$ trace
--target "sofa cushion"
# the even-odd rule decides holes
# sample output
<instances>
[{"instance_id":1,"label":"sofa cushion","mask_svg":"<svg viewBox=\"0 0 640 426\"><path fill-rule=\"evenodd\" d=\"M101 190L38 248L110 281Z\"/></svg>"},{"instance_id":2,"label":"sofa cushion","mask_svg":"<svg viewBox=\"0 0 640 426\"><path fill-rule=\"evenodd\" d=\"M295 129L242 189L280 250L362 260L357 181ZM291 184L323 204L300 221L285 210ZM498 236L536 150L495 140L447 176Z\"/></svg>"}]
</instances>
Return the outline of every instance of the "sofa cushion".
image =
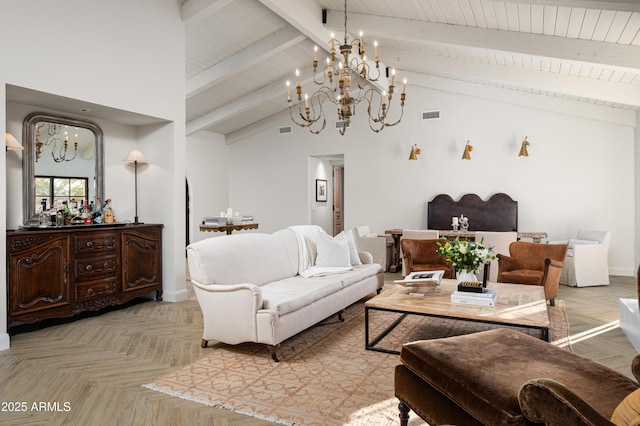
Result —
<instances>
[{"instance_id":1,"label":"sofa cushion","mask_svg":"<svg viewBox=\"0 0 640 426\"><path fill-rule=\"evenodd\" d=\"M610 420L617 426L635 426L640 425L640 388L627 396L616 408Z\"/></svg>"},{"instance_id":2,"label":"sofa cushion","mask_svg":"<svg viewBox=\"0 0 640 426\"><path fill-rule=\"evenodd\" d=\"M341 282L339 278L340 274L308 278L298 276L272 282L262 286L261 289L263 300L263 308L277 311L280 316L284 315L302 308L333 293L340 291L342 287Z\"/></svg>"},{"instance_id":3,"label":"sofa cushion","mask_svg":"<svg viewBox=\"0 0 640 426\"><path fill-rule=\"evenodd\" d=\"M317 256L315 262L315 266L320 267L351 267L349 247L345 233L339 233L336 237L332 237L325 233L319 233L315 242L316 244Z\"/></svg>"},{"instance_id":4,"label":"sofa cushion","mask_svg":"<svg viewBox=\"0 0 640 426\"><path fill-rule=\"evenodd\" d=\"M382 267L378 264L374 263L372 264L366 264L355 266L353 270L348 272L343 273L336 276L340 279L343 288L352 285L372 276L374 276L383 271Z\"/></svg>"}]
</instances>

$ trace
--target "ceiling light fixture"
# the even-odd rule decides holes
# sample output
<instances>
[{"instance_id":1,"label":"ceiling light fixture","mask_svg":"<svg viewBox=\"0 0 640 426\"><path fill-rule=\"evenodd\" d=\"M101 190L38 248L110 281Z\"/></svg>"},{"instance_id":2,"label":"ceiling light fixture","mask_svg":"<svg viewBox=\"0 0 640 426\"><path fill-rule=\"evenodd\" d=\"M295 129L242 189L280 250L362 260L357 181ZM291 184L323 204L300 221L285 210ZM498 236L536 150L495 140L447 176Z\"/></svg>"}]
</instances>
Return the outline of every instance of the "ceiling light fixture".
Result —
<instances>
[{"instance_id":1,"label":"ceiling light fixture","mask_svg":"<svg viewBox=\"0 0 640 426\"><path fill-rule=\"evenodd\" d=\"M374 42L374 52L375 66L366 60L364 38L362 31L358 40L348 41L347 20L347 1L345 0L344 11L344 44L339 46L341 58L336 58L336 40L332 33L330 56L326 60L326 66L318 70L318 47L314 46L313 69L313 82L321 87L310 95L304 93L304 108L302 102L303 96L302 92L300 71L296 69L298 110L294 116L291 95L291 84L287 80L287 98L292 121L301 127L308 127L311 133L318 134L327 126L322 104L327 100L337 106L338 119L344 123L339 132L343 136L351 122L357 103L366 102L369 127L376 133L387 127L396 125L401 121L404 109L406 86L407 81L404 79L402 92L400 96L400 109L399 118L394 122L387 121L394 92L395 68L391 70L390 80L387 91L382 91L371 83L378 81L381 76L377 42ZM358 46L358 56L350 57L352 48ZM370 84L360 84L360 81Z\"/></svg>"}]
</instances>

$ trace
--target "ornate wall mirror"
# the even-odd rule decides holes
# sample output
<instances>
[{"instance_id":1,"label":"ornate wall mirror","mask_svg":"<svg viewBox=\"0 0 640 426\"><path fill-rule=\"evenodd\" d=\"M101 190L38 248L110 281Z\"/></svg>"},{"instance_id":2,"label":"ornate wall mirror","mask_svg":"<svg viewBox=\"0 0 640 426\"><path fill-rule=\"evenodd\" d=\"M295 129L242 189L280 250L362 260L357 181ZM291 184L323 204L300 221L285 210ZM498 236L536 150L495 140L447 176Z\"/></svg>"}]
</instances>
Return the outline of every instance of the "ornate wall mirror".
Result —
<instances>
[{"instance_id":1,"label":"ornate wall mirror","mask_svg":"<svg viewBox=\"0 0 640 426\"><path fill-rule=\"evenodd\" d=\"M63 202L68 203L72 200L77 203L103 200L103 133L99 126L89 121L44 113L33 113L26 117L23 123L23 142L25 150L23 156L23 213L25 225L36 223L43 208L49 209Z\"/></svg>"}]
</instances>

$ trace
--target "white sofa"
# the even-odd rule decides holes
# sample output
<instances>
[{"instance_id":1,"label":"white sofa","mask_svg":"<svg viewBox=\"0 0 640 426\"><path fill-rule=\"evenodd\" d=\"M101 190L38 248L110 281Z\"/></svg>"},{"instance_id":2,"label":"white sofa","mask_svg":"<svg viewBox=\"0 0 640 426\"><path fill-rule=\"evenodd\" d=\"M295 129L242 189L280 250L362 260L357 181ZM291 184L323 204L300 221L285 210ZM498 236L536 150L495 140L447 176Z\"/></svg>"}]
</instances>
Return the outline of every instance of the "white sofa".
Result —
<instances>
[{"instance_id":1,"label":"white sofa","mask_svg":"<svg viewBox=\"0 0 640 426\"><path fill-rule=\"evenodd\" d=\"M276 348L281 342L332 315L341 312L347 307L366 296L381 289L383 284L383 271L381 265L373 263L370 254L356 252L353 237L346 238L347 232L333 239L318 227L299 227L286 228L272 234L248 233L210 238L189 245L187 249L188 262L192 285L203 313L204 323L202 347L206 347L210 339L229 344L252 342L267 344L273 358L277 362ZM322 237L323 244L315 245L311 238L301 239L299 228L313 231ZM326 256L337 257L338 253L341 264L332 269L327 263ZM316 275L324 267L332 274ZM344 257L344 241L348 242L346 263ZM298 273L302 268L304 275L314 275L307 279ZM348 269L339 273L331 270Z\"/></svg>"}]
</instances>

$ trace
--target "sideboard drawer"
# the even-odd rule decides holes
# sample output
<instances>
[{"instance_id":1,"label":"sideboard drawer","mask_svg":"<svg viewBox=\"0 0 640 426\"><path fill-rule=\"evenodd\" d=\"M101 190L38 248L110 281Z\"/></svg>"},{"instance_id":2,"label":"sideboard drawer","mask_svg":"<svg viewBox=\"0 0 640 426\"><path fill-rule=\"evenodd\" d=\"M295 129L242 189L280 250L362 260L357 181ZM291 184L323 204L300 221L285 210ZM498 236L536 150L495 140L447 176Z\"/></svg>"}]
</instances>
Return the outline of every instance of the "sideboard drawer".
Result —
<instances>
[{"instance_id":1,"label":"sideboard drawer","mask_svg":"<svg viewBox=\"0 0 640 426\"><path fill-rule=\"evenodd\" d=\"M74 250L76 254L91 253L116 250L117 248L118 234L114 232L92 232L76 235L74 235Z\"/></svg>"},{"instance_id":2,"label":"sideboard drawer","mask_svg":"<svg viewBox=\"0 0 640 426\"><path fill-rule=\"evenodd\" d=\"M76 303L98 297L102 297L116 294L118 290L118 281L116 277L101 280L79 283L76 286Z\"/></svg>"},{"instance_id":3,"label":"sideboard drawer","mask_svg":"<svg viewBox=\"0 0 640 426\"><path fill-rule=\"evenodd\" d=\"M114 254L112 255L85 257L75 258L75 277L76 281L81 281L92 280L103 277L116 276L118 269L118 257Z\"/></svg>"}]
</instances>

